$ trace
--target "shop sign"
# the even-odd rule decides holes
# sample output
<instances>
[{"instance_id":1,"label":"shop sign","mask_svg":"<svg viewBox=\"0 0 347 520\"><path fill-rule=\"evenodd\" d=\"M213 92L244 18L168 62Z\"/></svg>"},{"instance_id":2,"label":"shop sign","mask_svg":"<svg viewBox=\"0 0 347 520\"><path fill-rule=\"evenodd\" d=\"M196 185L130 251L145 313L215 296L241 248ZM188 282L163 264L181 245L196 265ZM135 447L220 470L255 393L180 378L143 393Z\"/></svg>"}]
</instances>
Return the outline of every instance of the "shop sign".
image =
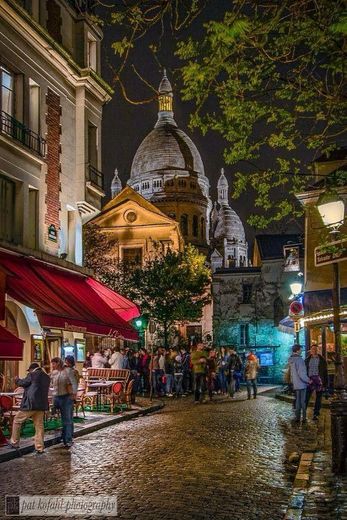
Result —
<instances>
[{"instance_id":1,"label":"shop sign","mask_svg":"<svg viewBox=\"0 0 347 520\"><path fill-rule=\"evenodd\" d=\"M343 261L347 259L347 238L342 240L336 241L329 244L329 249L331 245L331 250L327 250L327 245L321 246L316 247L314 251L314 258L316 267L329 264Z\"/></svg>"},{"instance_id":2,"label":"shop sign","mask_svg":"<svg viewBox=\"0 0 347 520\"><path fill-rule=\"evenodd\" d=\"M54 224L51 224L48 228L48 240L52 241L57 242L57 230Z\"/></svg>"},{"instance_id":3,"label":"shop sign","mask_svg":"<svg viewBox=\"0 0 347 520\"><path fill-rule=\"evenodd\" d=\"M300 251L300 245L294 245L296 244L292 245L287 245L283 246L284 262L284 272L295 272L300 271L299 255Z\"/></svg>"},{"instance_id":4,"label":"shop sign","mask_svg":"<svg viewBox=\"0 0 347 520\"><path fill-rule=\"evenodd\" d=\"M64 330L74 332L78 332L85 333L87 332L87 328L86 327L82 327L68 324L66 321L64 325Z\"/></svg>"}]
</instances>

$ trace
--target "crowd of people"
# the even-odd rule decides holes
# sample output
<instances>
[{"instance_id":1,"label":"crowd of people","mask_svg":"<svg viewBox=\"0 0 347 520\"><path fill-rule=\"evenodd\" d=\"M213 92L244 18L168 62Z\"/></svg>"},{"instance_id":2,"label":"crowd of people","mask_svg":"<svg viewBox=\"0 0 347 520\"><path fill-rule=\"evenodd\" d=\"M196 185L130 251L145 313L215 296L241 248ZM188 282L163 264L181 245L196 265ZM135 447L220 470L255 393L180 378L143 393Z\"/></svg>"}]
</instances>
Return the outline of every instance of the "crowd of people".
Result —
<instances>
[{"instance_id":1,"label":"crowd of people","mask_svg":"<svg viewBox=\"0 0 347 520\"><path fill-rule=\"evenodd\" d=\"M229 395L232 399L240 389L240 383L243 375L247 384L248 398L251 399L251 393L256 399L257 391L256 379L259 368L258 359L251 351L244 364L233 346L218 349L206 348L201 342L189 350L185 347L165 349L161 347L157 348L152 356L144 347L136 351L129 349L114 348L102 351L98 350L92 356L88 353L85 367L127 369L131 370L131 376L135 381L134 388L136 393L147 395L152 391L155 396L180 397L194 392L195 402L205 401L207 393L211 400L214 393Z\"/></svg>"},{"instance_id":2,"label":"crowd of people","mask_svg":"<svg viewBox=\"0 0 347 520\"><path fill-rule=\"evenodd\" d=\"M243 363L233 346L207 349L201 342L190 350L184 347L166 349L159 347L152 355L143 347L138 351L117 348L97 351L93 354L88 353L84 367L130 369L131 378L135 381L134 391L143 395L151 393L159 397L178 397L193 393L195 403L205 402L207 395L211 400L214 394L224 394L234 398L236 392L240 391L240 383L242 376L246 383L248 399L257 398L257 376L260 365L257 357L251 350ZM44 451L44 413L49 409L48 390L53 389L53 408L60 411L62 423L62 440L66 448L71 447L73 436L73 410L80 376L75 367L75 360L73 356L66 356L65 361L58 357L51 359L51 372L49 376L37 362L31 363L26 378L16 380L16 385L25 388L19 411L15 416L9 445L15 448L19 446L21 426L26 419L32 419L35 427L35 447L38 454ZM301 356L301 345L294 345L292 354L289 359L287 376L295 395L294 405L296 423L306 422L306 411L311 395L315 392L313 419L317 420L320 413L323 391L328 387L329 381L328 365L324 357L319 354L317 346L313 345L305 361Z\"/></svg>"}]
</instances>

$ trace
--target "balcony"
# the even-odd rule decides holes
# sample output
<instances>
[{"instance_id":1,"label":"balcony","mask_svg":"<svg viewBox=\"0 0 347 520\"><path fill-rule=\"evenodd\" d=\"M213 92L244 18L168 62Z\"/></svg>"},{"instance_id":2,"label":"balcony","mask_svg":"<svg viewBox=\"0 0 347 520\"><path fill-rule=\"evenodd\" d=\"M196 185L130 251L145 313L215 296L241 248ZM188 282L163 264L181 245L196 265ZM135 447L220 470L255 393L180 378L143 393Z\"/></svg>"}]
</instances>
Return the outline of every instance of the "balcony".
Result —
<instances>
[{"instance_id":1,"label":"balcony","mask_svg":"<svg viewBox=\"0 0 347 520\"><path fill-rule=\"evenodd\" d=\"M87 173L87 180L90 184L93 187L103 192L104 192L104 178L103 173L98 170L93 166L90 164L88 164Z\"/></svg>"},{"instance_id":2,"label":"balcony","mask_svg":"<svg viewBox=\"0 0 347 520\"><path fill-rule=\"evenodd\" d=\"M39 135L5 112L1 111L0 129L1 133L5 134L11 137L17 141L30 150L36 153L42 157L44 157L46 153L46 141Z\"/></svg>"}]
</instances>

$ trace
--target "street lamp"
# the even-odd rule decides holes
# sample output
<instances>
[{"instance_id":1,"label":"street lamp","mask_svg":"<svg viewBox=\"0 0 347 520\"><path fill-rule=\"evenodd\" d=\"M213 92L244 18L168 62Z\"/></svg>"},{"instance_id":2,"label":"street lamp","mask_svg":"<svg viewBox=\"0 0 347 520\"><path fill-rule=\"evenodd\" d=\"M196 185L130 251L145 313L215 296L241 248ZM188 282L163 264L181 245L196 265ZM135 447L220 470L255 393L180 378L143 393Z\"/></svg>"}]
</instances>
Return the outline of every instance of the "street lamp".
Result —
<instances>
[{"instance_id":1,"label":"street lamp","mask_svg":"<svg viewBox=\"0 0 347 520\"><path fill-rule=\"evenodd\" d=\"M293 296L296 297L302 292L302 283L300 282L294 282L290 284L290 288Z\"/></svg>"},{"instance_id":2,"label":"street lamp","mask_svg":"<svg viewBox=\"0 0 347 520\"><path fill-rule=\"evenodd\" d=\"M335 340L335 370L336 378L335 380L336 398L331 401L331 422L332 444L332 468L334 473L341 474L347 470L347 394L345 389L344 370L341 352L341 335L340 312L340 279L339 262L333 262L333 289L332 293L333 305L334 336ZM319 198L317 203L317 207L324 224L332 235L333 241L337 240L339 229L344 220L344 203L339 197L337 191L330 191L322 194Z\"/></svg>"}]
</instances>

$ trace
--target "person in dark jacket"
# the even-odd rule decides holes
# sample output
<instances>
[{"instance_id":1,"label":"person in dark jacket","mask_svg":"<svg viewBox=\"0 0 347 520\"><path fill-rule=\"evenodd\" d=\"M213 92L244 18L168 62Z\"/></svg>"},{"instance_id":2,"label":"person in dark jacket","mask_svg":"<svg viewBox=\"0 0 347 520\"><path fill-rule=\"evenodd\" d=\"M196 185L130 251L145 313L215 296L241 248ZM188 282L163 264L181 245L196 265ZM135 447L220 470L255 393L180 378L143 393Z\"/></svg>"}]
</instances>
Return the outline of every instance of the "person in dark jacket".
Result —
<instances>
[{"instance_id":1,"label":"person in dark jacket","mask_svg":"<svg viewBox=\"0 0 347 520\"><path fill-rule=\"evenodd\" d=\"M228 376L229 394L231 398L234 398L236 390L236 385L237 377L236 373L240 373L242 369L242 362L240 357L237 353L234 347L230 347L230 353L228 363L228 373L227 371Z\"/></svg>"},{"instance_id":2,"label":"person in dark jacket","mask_svg":"<svg viewBox=\"0 0 347 520\"><path fill-rule=\"evenodd\" d=\"M328 378L327 363L325 359L319 354L317 345L311 345L310 354L305 360L308 376L311 381L307 389L306 398L306 405L307 407L312 394L315 390L316 394L313 416L313 420L317 420L320 413L322 397L324 389L328 386Z\"/></svg>"},{"instance_id":3,"label":"person in dark jacket","mask_svg":"<svg viewBox=\"0 0 347 520\"><path fill-rule=\"evenodd\" d=\"M15 378L16 385L24 388L24 392L19 411L15 416L13 424L12 433L10 441L10 445L15 448L19 448L21 426L24 421L30 418L33 420L35 431L35 448L37 453L43 453L44 449L44 412L48 410L49 406L48 401L48 395L50 383L50 378L46 372L42 369L38 363L31 363L28 369L28 375L23 379Z\"/></svg>"}]
</instances>

